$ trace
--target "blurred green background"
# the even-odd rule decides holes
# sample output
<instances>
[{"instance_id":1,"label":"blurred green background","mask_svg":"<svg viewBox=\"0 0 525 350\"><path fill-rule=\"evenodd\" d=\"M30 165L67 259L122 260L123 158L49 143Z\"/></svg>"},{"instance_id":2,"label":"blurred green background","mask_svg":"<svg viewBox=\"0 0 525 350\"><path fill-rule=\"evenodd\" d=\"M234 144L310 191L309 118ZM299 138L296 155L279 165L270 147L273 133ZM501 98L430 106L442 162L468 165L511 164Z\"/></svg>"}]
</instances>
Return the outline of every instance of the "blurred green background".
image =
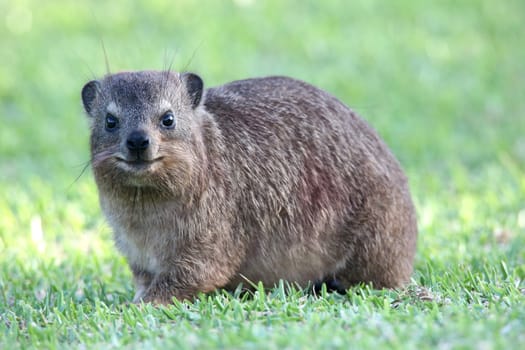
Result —
<instances>
[{"instance_id":1,"label":"blurred green background","mask_svg":"<svg viewBox=\"0 0 525 350\"><path fill-rule=\"evenodd\" d=\"M479 272L503 263L512 278L525 279L525 46L525 2L521 0L408 1L365 0L351 1L264 1L246 0L224 1L72 1L0 0L0 275L5 303L17 298L38 299L38 291L62 290L80 300L93 280L129 300L133 294L128 270L111 243L110 233L98 208L96 189L89 169L76 181L89 159L87 123L80 104L80 90L85 82L106 73L104 44L110 71L160 69L188 70L200 74L208 87L243 78L279 74L302 79L334 94L368 120L389 144L408 173L419 216L420 235L414 280L429 285L438 276L464 268Z\"/></svg>"}]
</instances>

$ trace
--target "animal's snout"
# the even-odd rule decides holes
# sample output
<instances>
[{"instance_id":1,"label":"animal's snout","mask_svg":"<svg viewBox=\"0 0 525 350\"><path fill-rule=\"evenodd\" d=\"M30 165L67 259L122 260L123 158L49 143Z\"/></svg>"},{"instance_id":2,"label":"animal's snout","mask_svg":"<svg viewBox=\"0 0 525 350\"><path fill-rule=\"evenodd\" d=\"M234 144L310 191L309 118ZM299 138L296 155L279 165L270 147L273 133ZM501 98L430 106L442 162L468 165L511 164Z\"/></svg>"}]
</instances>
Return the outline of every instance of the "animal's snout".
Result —
<instances>
[{"instance_id":1,"label":"animal's snout","mask_svg":"<svg viewBox=\"0 0 525 350\"><path fill-rule=\"evenodd\" d=\"M126 143L127 148L131 151L137 152L146 150L149 146L150 144L150 140L146 132L138 130L134 130L136 131L131 132L128 137Z\"/></svg>"}]
</instances>

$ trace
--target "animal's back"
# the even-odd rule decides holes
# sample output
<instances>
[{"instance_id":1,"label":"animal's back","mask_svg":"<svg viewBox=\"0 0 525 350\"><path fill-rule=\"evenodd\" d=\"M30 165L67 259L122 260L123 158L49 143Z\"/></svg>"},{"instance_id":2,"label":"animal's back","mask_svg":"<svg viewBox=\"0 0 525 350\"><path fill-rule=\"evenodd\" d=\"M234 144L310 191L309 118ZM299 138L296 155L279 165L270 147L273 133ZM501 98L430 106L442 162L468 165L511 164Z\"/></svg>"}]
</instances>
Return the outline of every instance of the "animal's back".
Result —
<instances>
[{"instance_id":1,"label":"animal's back","mask_svg":"<svg viewBox=\"0 0 525 350\"><path fill-rule=\"evenodd\" d=\"M333 96L306 83L285 77L271 77L238 81L207 90L204 107L214 116L225 142L227 162L232 165L233 183L236 190L230 199L236 201L239 235L248 236L256 254L245 261L240 273L254 281L274 282L280 278L302 282L324 279L328 273L344 269L347 261L359 261L359 249L369 249L372 253L384 245L383 240L376 241L374 237L384 233L370 232L381 228L377 221L382 221L393 201L408 201L404 208L412 209L405 178L396 160L370 126ZM399 236L403 235L412 223L399 222Z\"/></svg>"}]
</instances>

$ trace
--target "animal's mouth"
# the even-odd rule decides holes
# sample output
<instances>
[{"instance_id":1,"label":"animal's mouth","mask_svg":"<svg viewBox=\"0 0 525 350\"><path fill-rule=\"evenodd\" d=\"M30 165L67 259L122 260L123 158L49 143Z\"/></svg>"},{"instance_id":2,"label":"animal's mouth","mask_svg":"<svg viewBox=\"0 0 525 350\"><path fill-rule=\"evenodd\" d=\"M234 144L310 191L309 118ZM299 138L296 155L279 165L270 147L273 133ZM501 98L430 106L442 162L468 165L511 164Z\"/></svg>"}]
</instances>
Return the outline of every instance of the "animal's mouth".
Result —
<instances>
[{"instance_id":1,"label":"animal's mouth","mask_svg":"<svg viewBox=\"0 0 525 350\"><path fill-rule=\"evenodd\" d=\"M125 159L120 157L116 157L118 164L122 166L128 170L136 170L134 171L146 170L153 166L155 164L159 162L164 158L160 157L153 159L148 160L139 158L137 159Z\"/></svg>"}]
</instances>

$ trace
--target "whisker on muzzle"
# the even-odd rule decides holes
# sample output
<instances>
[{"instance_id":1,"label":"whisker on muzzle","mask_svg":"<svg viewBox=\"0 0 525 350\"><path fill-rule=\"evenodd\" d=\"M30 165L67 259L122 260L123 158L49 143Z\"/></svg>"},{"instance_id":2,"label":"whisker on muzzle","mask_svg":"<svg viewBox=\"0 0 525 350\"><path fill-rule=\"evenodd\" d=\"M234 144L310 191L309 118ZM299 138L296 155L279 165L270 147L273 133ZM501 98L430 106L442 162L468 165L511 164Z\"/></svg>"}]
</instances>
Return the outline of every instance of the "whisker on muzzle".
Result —
<instances>
[{"instance_id":1,"label":"whisker on muzzle","mask_svg":"<svg viewBox=\"0 0 525 350\"><path fill-rule=\"evenodd\" d=\"M111 149L107 149L98 152L92 155L91 164L92 162L93 167L97 167L101 165L102 163L107 161L112 158L114 158L116 154L115 150Z\"/></svg>"},{"instance_id":2,"label":"whisker on muzzle","mask_svg":"<svg viewBox=\"0 0 525 350\"><path fill-rule=\"evenodd\" d=\"M91 160L89 160L83 164L81 164L82 168L81 172L80 173L74 180L71 184L69 184L66 190L67 191L69 191L73 185L77 183L78 181L82 176L90 165L91 164Z\"/></svg>"}]
</instances>

